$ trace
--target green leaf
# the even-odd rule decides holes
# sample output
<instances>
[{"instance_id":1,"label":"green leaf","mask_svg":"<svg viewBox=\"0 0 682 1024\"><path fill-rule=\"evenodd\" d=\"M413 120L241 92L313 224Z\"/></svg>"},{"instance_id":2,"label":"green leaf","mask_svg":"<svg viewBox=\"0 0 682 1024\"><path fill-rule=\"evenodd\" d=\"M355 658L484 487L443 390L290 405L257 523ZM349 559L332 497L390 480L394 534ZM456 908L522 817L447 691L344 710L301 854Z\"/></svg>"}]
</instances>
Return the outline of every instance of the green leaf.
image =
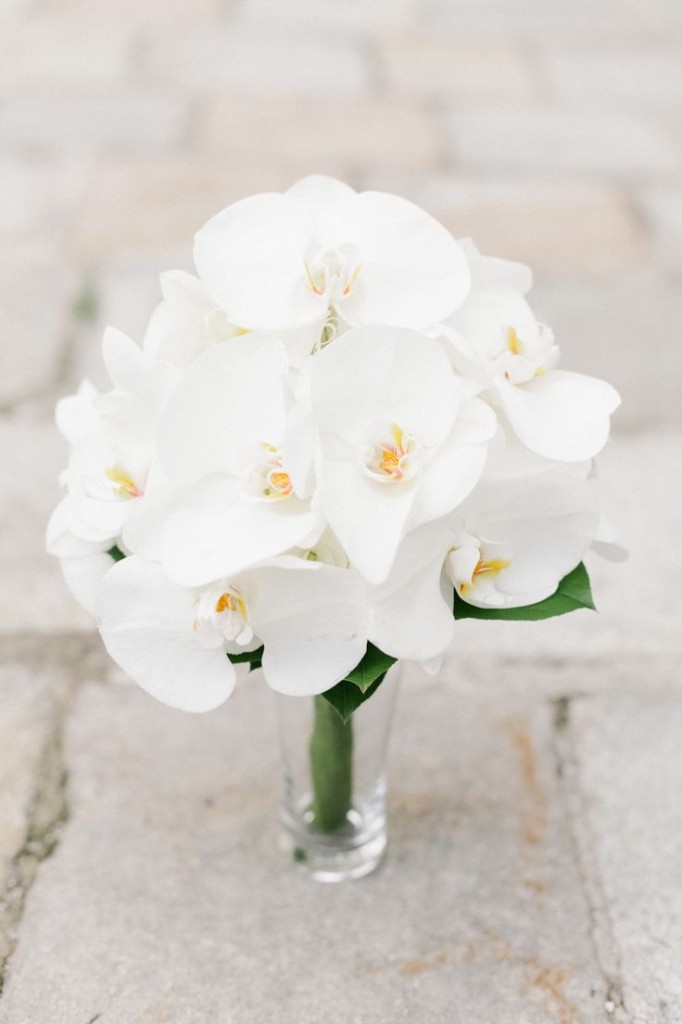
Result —
<instances>
[{"instance_id":1,"label":"green leaf","mask_svg":"<svg viewBox=\"0 0 682 1024\"><path fill-rule=\"evenodd\" d=\"M227 653L228 659L234 664L245 663L249 663L249 671L254 671L262 666L262 658L264 649L261 645L260 647L252 651L236 653Z\"/></svg>"},{"instance_id":2,"label":"green leaf","mask_svg":"<svg viewBox=\"0 0 682 1024\"><path fill-rule=\"evenodd\" d=\"M379 677L383 677L391 666L395 663L396 659L386 654L371 643L368 643L366 652L360 662L348 675L344 681L350 682L360 689L363 693L367 691Z\"/></svg>"},{"instance_id":3,"label":"green leaf","mask_svg":"<svg viewBox=\"0 0 682 1024\"><path fill-rule=\"evenodd\" d=\"M349 721L355 710L374 694L382 682L386 673L384 672L377 677L366 689L362 690L358 684L345 679L320 695L332 704L341 717L345 724Z\"/></svg>"},{"instance_id":4,"label":"green leaf","mask_svg":"<svg viewBox=\"0 0 682 1024\"><path fill-rule=\"evenodd\" d=\"M561 615L581 609L595 610L588 573L582 562L573 571L563 578L554 594L548 598L535 604L514 608L481 608L468 604L455 593L453 613L456 619L469 618L495 620L518 620L535 621Z\"/></svg>"},{"instance_id":5,"label":"green leaf","mask_svg":"<svg viewBox=\"0 0 682 1024\"><path fill-rule=\"evenodd\" d=\"M120 549L116 544L113 547L109 549L107 553L117 562L125 558L126 556Z\"/></svg>"}]
</instances>

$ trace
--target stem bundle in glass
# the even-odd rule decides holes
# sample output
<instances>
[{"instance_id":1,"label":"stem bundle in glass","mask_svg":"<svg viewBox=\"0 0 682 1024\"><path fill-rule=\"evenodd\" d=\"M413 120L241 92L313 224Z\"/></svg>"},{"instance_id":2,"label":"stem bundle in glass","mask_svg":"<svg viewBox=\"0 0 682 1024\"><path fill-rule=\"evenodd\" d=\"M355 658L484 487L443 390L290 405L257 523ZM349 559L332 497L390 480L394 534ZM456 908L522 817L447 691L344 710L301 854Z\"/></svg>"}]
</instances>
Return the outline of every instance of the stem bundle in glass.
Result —
<instances>
[{"instance_id":1,"label":"stem bundle in glass","mask_svg":"<svg viewBox=\"0 0 682 1024\"><path fill-rule=\"evenodd\" d=\"M335 832L345 824L348 812L351 808L353 739L352 718L345 722L335 708L321 694L314 699L314 724L309 746L310 767L311 771L314 823L316 830L323 832Z\"/></svg>"}]
</instances>

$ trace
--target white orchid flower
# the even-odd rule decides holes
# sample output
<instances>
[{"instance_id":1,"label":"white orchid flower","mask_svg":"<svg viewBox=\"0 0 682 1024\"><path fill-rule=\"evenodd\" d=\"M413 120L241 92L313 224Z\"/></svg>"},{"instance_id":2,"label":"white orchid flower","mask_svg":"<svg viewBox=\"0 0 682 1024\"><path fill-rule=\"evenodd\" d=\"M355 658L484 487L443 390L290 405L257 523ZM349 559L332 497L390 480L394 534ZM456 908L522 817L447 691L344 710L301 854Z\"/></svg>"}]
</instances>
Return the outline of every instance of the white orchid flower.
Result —
<instances>
[{"instance_id":1,"label":"white orchid flower","mask_svg":"<svg viewBox=\"0 0 682 1024\"><path fill-rule=\"evenodd\" d=\"M160 277L163 300L152 314L143 343L144 350L157 359L167 361L183 369L194 361L210 346L218 342L249 333L248 329L236 324L227 312L214 302L204 285L197 277L180 270L164 272ZM285 345L292 365L297 366L306 358L320 341L322 326L313 324L302 328L277 332Z\"/></svg>"},{"instance_id":2,"label":"white orchid flower","mask_svg":"<svg viewBox=\"0 0 682 1024\"><path fill-rule=\"evenodd\" d=\"M143 349L155 358L168 361L179 367L186 367L197 358L210 345L245 332L244 328L234 323L226 312L216 305L199 279L185 271L173 270L161 274L160 281L163 300L152 314L143 342Z\"/></svg>"},{"instance_id":3,"label":"white orchid flower","mask_svg":"<svg viewBox=\"0 0 682 1024\"><path fill-rule=\"evenodd\" d=\"M46 545L49 552L59 559L63 576L68 588L80 606L95 617L99 610L99 600L102 580L115 561L109 551L110 541L90 541L71 533L68 506L62 501L51 514L47 529Z\"/></svg>"},{"instance_id":4,"label":"white orchid flower","mask_svg":"<svg viewBox=\"0 0 682 1024\"><path fill-rule=\"evenodd\" d=\"M61 434L70 444L74 445L83 440L97 428L97 414L95 408L95 402L100 392L87 380L83 380L75 394L64 397L57 402L55 413L56 424Z\"/></svg>"},{"instance_id":5,"label":"white orchid flower","mask_svg":"<svg viewBox=\"0 0 682 1024\"><path fill-rule=\"evenodd\" d=\"M313 359L311 371L314 416L319 435L318 486L323 513L356 567L369 582L378 583L387 576L400 541L408 531L448 513L466 498L481 476L489 441L497 429L494 414L475 395L475 387L454 372L445 351L437 341L415 332L389 327L365 327L349 331Z\"/></svg>"},{"instance_id":6,"label":"white orchid flower","mask_svg":"<svg viewBox=\"0 0 682 1024\"><path fill-rule=\"evenodd\" d=\"M195 248L196 269L214 300L239 323L252 328L278 331L313 322L323 324L331 308L350 326L376 322L420 329L445 318L465 300L471 275L461 248L442 225L406 199L378 192L357 193L341 182L321 175L304 179L283 194L267 193L240 200L211 219L197 234Z\"/></svg>"},{"instance_id":7,"label":"white orchid flower","mask_svg":"<svg viewBox=\"0 0 682 1024\"><path fill-rule=\"evenodd\" d=\"M470 237L457 240L467 257L472 279L472 289L496 287L503 285L525 295L531 290L533 283L533 276L531 268L522 263L483 255Z\"/></svg>"},{"instance_id":8,"label":"white orchid flower","mask_svg":"<svg viewBox=\"0 0 682 1024\"><path fill-rule=\"evenodd\" d=\"M64 434L73 444L68 466L60 479L66 491L59 512L71 533L87 541L111 547L120 536L126 522L144 495L154 460L155 432L161 412L177 380L177 371L167 364L158 363L147 355L126 335L108 328L103 339L104 361L113 385L111 392L98 395L89 385L59 404L57 420Z\"/></svg>"},{"instance_id":9,"label":"white orchid flower","mask_svg":"<svg viewBox=\"0 0 682 1024\"><path fill-rule=\"evenodd\" d=\"M231 694L237 673L225 654L254 650L264 643L263 668L267 682L274 690L291 695L312 695L327 690L346 676L364 656L367 642L367 609L366 588L355 572L293 557L281 558L201 588L185 588L169 581L158 564L132 556L114 565L103 583L100 632L111 656L142 688L166 704L188 711L206 711L218 706Z\"/></svg>"},{"instance_id":10,"label":"white orchid flower","mask_svg":"<svg viewBox=\"0 0 682 1024\"><path fill-rule=\"evenodd\" d=\"M556 465L530 474L484 478L458 512L410 534L402 543L389 576L380 586L370 588L370 641L396 658L424 661L444 653L452 640L455 628L452 611L453 587L464 601L483 607L518 607L536 603L554 594L561 579L579 563L598 532L599 516L588 479Z\"/></svg>"},{"instance_id":11,"label":"white orchid flower","mask_svg":"<svg viewBox=\"0 0 682 1024\"><path fill-rule=\"evenodd\" d=\"M486 259L475 251L469 255L473 262L473 286L465 302L448 320L444 331L452 346L455 364L461 371L472 375L492 392L519 438L530 450L550 459L569 462L593 458L606 443L610 427L610 417L620 403L619 395L610 384L597 378L555 369L559 359L559 349L551 330L537 321L519 286L529 285L531 281L524 281L522 266Z\"/></svg>"},{"instance_id":12,"label":"white orchid flower","mask_svg":"<svg viewBox=\"0 0 682 1024\"><path fill-rule=\"evenodd\" d=\"M255 334L215 344L188 368L167 407L159 429L158 452L162 467L176 488L171 510L160 501L159 516L160 556L169 578L185 586L200 585L296 547L307 547L320 533L324 526L311 501L309 468L304 458L288 463L285 457L289 419L299 429L287 378L289 366L283 343L271 336ZM307 462L312 462L314 448L311 443Z\"/></svg>"},{"instance_id":13,"label":"white orchid flower","mask_svg":"<svg viewBox=\"0 0 682 1024\"><path fill-rule=\"evenodd\" d=\"M602 514L597 532L591 548L601 557L611 562L623 562L628 560L629 556L628 549L622 544L620 536L614 525L606 516Z\"/></svg>"}]
</instances>

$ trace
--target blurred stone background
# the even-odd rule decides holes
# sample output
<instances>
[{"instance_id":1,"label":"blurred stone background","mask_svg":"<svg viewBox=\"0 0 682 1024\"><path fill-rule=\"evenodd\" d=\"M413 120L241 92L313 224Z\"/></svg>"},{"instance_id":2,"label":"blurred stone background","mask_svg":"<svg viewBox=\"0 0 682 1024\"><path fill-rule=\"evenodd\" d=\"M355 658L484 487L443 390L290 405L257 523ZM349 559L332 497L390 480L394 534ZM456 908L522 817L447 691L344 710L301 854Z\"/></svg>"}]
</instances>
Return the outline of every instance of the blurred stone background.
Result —
<instances>
[{"instance_id":1,"label":"blurred stone background","mask_svg":"<svg viewBox=\"0 0 682 1024\"><path fill-rule=\"evenodd\" d=\"M519 1022L682 1022L681 744L679 479L682 342L682 8L676 0L343 0L0 0L0 644L0 983L1 1024L118 1024L198 1021ZM356 187L395 191L413 199L485 251L533 264L537 315L554 327L569 367L609 377L624 395L613 444L600 462L605 500L633 556L625 566L592 566L600 616L579 615L537 626L463 624L455 651L438 681L406 680L393 811L397 849L382 876L330 896L293 879L270 848L276 776L271 706L246 690L210 719L191 720L154 705L108 669L89 622L64 591L58 568L43 552L43 533L65 452L51 422L55 398L75 388L82 374L100 382L99 338L109 323L139 339L158 297L158 271L191 265L192 233L215 211L247 193L280 188L313 171L338 175ZM167 776L184 765L179 799ZM150 855L163 863L165 882L151 870ZM376 952L359 956L366 930ZM528 814L545 824L529 834Z\"/></svg>"}]
</instances>

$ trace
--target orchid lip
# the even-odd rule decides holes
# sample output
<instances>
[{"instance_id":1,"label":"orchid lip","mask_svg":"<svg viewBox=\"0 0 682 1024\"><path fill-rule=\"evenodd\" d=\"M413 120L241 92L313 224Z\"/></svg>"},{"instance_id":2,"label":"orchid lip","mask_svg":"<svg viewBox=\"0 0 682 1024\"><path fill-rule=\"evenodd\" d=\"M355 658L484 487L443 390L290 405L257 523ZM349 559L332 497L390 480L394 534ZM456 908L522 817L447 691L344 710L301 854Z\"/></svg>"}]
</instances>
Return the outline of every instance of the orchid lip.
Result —
<instances>
[{"instance_id":1,"label":"orchid lip","mask_svg":"<svg viewBox=\"0 0 682 1024\"><path fill-rule=\"evenodd\" d=\"M336 247L328 247L318 244L309 245L304 255L304 266L307 283L312 292L319 297L327 297L330 302L342 300L350 295L361 271L360 254L357 246L351 243L346 243Z\"/></svg>"},{"instance_id":2,"label":"orchid lip","mask_svg":"<svg viewBox=\"0 0 682 1024\"><path fill-rule=\"evenodd\" d=\"M128 501L140 498L144 495L144 488L132 475L117 462L105 467L103 473L99 472L89 475L85 481L85 490L89 496L98 500L109 501Z\"/></svg>"},{"instance_id":3,"label":"orchid lip","mask_svg":"<svg viewBox=\"0 0 682 1024\"><path fill-rule=\"evenodd\" d=\"M409 481L415 474L417 467L417 442L413 436L393 422L377 431L378 439L368 444L365 449L363 465L365 473L380 483L400 484Z\"/></svg>"},{"instance_id":4,"label":"orchid lip","mask_svg":"<svg viewBox=\"0 0 682 1024\"><path fill-rule=\"evenodd\" d=\"M251 497L270 502L284 501L293 494L293 485L289 474L284 467L283 458L278 446L263 441L259 446L260 451L259 455L252 467L247 486L247 490Z\"/></svg>"},{"instance_id":5,"label":"orchid lip","mask_svg":"<svg viewBox=\"0 0 682 1024\"><path fill-rule=\"evenodd\" d=\"M498 576L512 564L511 552L504 546L487 544L465 534L448 554L445 565L447 573L456 591L464 598L474 595L483 596L493 589Z\"/></svg>"},{"instance_id":6,"label":"orchid lip","mask_svg":"<svg viewBox=\"0 0 682 1024\"><path fill-rule=\"evenodd\" d=\"M254 635L253 630L250 625L247 602L240 590L230 583L219 583L202 592L195 601L196 613L192 623L192 628L202 645L209 648L219 646L226 642L244 646L250 643Z\"/></svg>"}]
</instances>

